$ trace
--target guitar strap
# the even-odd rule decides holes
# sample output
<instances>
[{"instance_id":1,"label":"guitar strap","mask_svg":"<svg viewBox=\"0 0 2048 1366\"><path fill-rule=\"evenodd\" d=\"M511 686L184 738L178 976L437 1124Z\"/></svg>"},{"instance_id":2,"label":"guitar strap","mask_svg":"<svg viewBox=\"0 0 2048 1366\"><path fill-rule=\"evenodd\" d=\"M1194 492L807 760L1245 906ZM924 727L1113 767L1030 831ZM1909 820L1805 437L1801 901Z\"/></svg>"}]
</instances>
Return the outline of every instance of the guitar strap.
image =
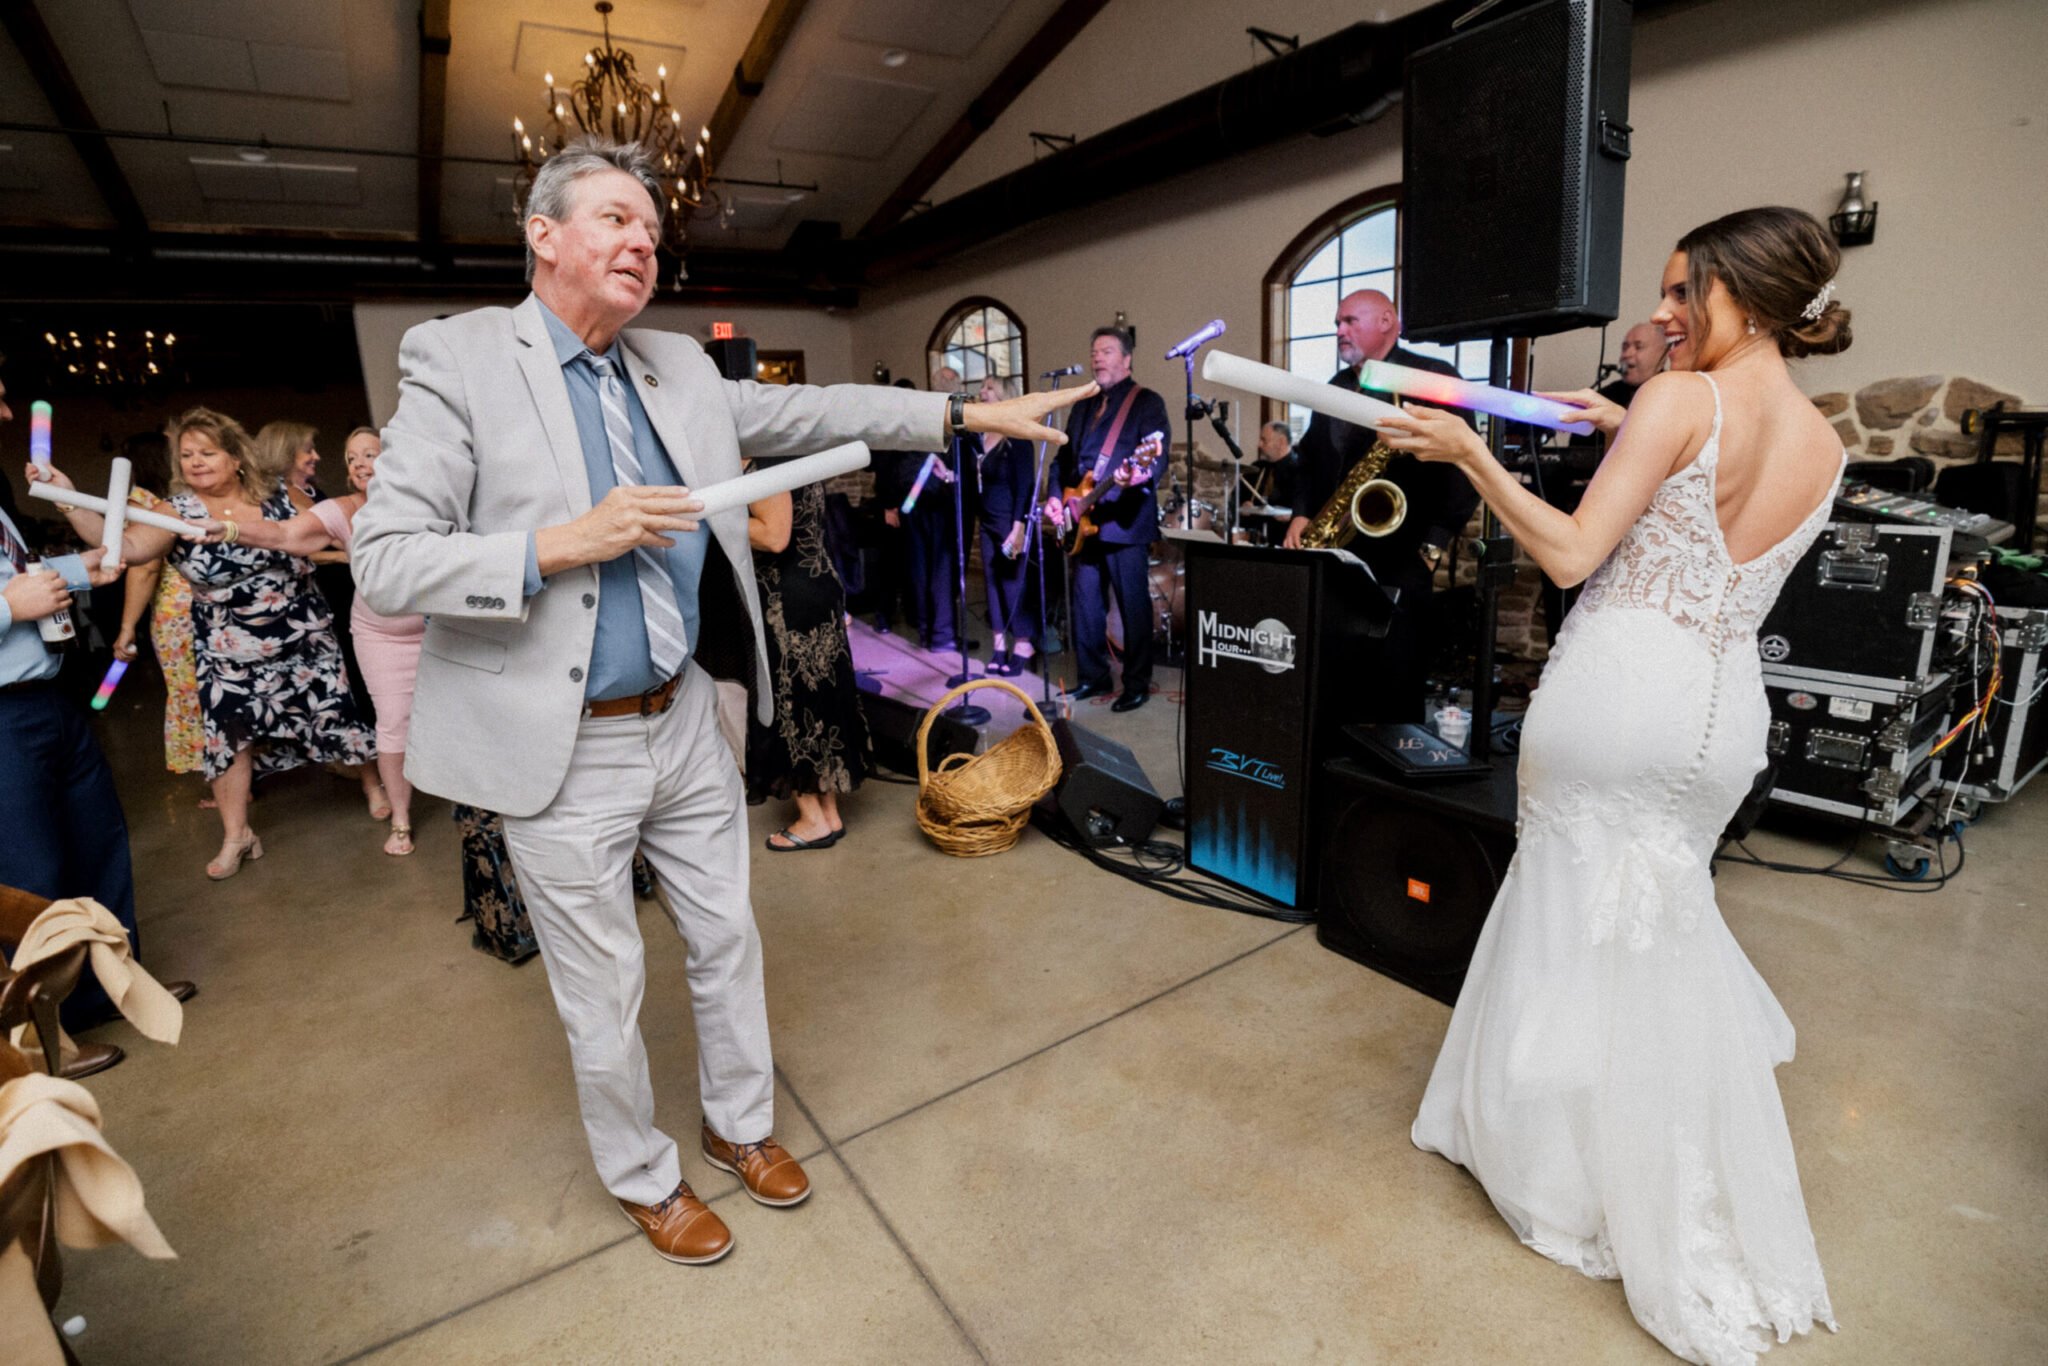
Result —
<instances>
[{"instance_id":1,"label":"guitar strap","mask_svg":"<svg viewBox=\"0 0 2048 1366\"><path fill-rule=\"evenodd\" d=\"M1113 452L1117 440L1133 406L1139 387L1133 382L1117 411L1103 441L1098 449L1095 463L1099 468L1108 453ZM1109 471L1105 469L1097 476L1099 480L1108 477Z\"/></svg>"}]
</instances>

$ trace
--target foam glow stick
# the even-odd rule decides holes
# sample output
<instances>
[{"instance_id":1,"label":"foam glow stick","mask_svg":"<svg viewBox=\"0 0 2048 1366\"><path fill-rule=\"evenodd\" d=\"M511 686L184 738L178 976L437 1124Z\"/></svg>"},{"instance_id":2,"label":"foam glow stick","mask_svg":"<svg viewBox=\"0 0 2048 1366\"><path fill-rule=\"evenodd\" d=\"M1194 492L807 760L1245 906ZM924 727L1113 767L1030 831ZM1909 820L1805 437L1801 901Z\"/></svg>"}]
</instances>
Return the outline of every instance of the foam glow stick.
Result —
<instances>
[{"instance_id":1,"label":"foam glow stick","mask_svg":"<svg viewBox=\"0 0 2048 1366\"><path fill-rule=\"evenodd\" d=\"M1401 415L1398 408L1354 391L1340 388L1214 349L1205 355L1203 379L1279 401L1300 405L1331 417L1365 427L1374 427L1386 417Z\"/></svg>"},{"instance_id":2,"label":"foam glow stick","mask_svg":"<svg viewBox=\"0 0 2048 1366\"><path fill-rule=\"evenodd\" d=\"M866 443L855 441L815 454L779 463L711 485L691 490L691 495L705 503L700 517L742 507L764 498L865 468L870 462L870 452Z\"/></svg>"},{"instance_id":3,"label":"foam glow stick","mask_svg":"<svg viewBox=\"0 0 2048 1366\"><path fill-rule=\"evenodd\" d=\"M52 445L51 430L52 408L48 401L37 400L30 405L31 417L31 431L30 436L31 458L35 463L50 464L52 459Z\"/></svg>"},{"instance_id":4,"label":"foam glow stick","mask_svg":"<svg viewBox=\"0 0 2048 1366\"><path fill-rule=\"evenodd\" d=\"M29 496L58 504L106 514L108 510L106 499L69 489L64 489L47 482L30 482ZM196 540L204 540L206 529L183 519L128 505L124 514L126 521L166 530Z\"/></svg>"},{"instance_id":5,"label":"foam glow stick","mask_svg":"<svg viewBox=\"0 0 2048 1366\"><path fill-rule=\"evenodd\" d=\"M132 472L131 462L127 458L117 457L111 462L109 487L105 500L106 504L102 543L106 551L106 560L110 562L122 560L122 537L129 505L128 497L131 484Z\"/></svg>"},{"instance_id":6,"label":"foam glow stick","mask_svg":"<svg viewBox=\"0 0 2048 1366\"><path fill-rule=\"evenodd\" d=\"M122 659L116 659L110 665L104 678L90 704L93 710L104 710L113 693L129 667L129 661Z\"/></svg>"},{"instance_id":7,"label":"foam glow stick","mask_svg":"<svg viewBox=\"0 0 2048 1366\"><path fill-rule=\"evenodd\" d=\"M1515 421L1581 434L1590 433L1594 428L1583 416L1585 410L1538 396L1376 360L1365 360L1360 367L1360 387L1396 394L1432 404L1478 411Z\"/></svg>"},{"instance_id":8,"label":"foam glow stick","mask_svg":"<svg viewBox=\"0 0 2048 1366\"><path fill-rule=\"evenodd\" d=\"M912 512L929 478L942 462L942 456L936 452L928 455L912 487L901 506L901 514L908 515Z\"/></svg>"}]
</instances>

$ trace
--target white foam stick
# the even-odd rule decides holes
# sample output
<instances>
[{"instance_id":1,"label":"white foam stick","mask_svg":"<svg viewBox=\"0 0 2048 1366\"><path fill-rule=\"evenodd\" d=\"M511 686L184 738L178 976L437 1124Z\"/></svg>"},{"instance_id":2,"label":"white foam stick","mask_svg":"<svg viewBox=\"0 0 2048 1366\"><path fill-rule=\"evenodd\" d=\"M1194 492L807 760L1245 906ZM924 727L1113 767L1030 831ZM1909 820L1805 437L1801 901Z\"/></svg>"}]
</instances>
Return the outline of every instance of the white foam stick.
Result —
<instances>
[{"instance_id":1,"label":"white foam stick","mask_svg":"<svg viewBox=\"0 0 2048 1366\"><path fill-rule=\"evenodd\" d=\"M1347 390L1225 352L1211 349L1206 355L1203 368L1204 379L1282 402L1301 405L1319 413L1363 427L1373 427L1385 417L1401 415L1398 408L1353 390Z\"/></svg>"},{"instance_id":2,"label":"white foam stick","mask_svg":"<svg viewBox=\"0 0 2048 1366\"><path fill-rule=\"evenodd\" d=\"M61 505L76 507L106 515L107 499L59 487L46 482L30 482L29 489L30 496ZM203 540L206 535L205 529L193 523L138 507L128 506L125 513L126 521L151 526L196 540Z\"/></svg>"},{"instance_id":3,"label":"white foam stick","mask_svg":"<svg viewBox=\"0 0 2048 1366\"><path fill-rule=\"evenodd\" d=\"M105 499L106 505L102 543L106 550L106 560L112 562L122 560L122 537L129 505L128 498L132 474L131 462L127 458L115 457L111 463L109 487Z\"/></svg>"},{"instance_id":4,"label":"white foam stick","mask_svg":"<svg viewBox=\"0 0 2048 1366\"><path fill-rule=\"evenodd\" d=\"M725 481L691 490L692 495L704 502L703 516L742 507L764 498L865 468L870 464L870 450L864 442L851 442L819 453L770 465Z\"/></svg>"}]
</instances>

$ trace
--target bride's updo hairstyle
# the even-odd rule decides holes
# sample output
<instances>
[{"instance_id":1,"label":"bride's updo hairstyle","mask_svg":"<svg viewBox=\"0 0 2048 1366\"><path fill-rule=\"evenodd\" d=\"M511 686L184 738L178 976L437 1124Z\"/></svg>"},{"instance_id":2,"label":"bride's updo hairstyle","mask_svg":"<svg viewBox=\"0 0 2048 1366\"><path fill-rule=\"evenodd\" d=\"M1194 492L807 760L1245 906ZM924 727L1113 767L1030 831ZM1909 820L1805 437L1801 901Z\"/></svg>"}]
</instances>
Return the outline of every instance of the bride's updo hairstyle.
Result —
<instances>
[{"instance_id":1,"label":"bride's updo hairstyle","mask_svg":"<svg viewBox=\"0 0 2048 1366\"><path fill-rule=\"evenodd\" d=\"M1816 316L1808 316L1824 289L1829 290L1840 263L1840 250L1827 229L1811 215L1793 208L1774 206L1738 211L1694 228L1676 244L1686 254L1689 324L1695 356L1702 352L1710 326L1705 306L1712 280L1718 279L1739 309L1754 320L1757 330L1771 334L1783 355L1794 358L1845 351L1851 343L1851 311L1830 297L1822 300Z\"/></svg>"}]
</instances>

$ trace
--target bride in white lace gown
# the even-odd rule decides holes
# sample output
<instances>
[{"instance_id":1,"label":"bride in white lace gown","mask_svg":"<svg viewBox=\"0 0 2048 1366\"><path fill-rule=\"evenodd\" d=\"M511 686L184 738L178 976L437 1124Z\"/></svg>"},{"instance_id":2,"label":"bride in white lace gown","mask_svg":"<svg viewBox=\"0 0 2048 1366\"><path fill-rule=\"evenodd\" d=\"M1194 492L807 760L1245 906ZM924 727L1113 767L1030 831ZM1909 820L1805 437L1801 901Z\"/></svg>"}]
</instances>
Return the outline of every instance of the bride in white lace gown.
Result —
<instances>
[{"instance_id":1,"label":"bride in white lace gown","mask_svg":"<svg viewBox=\"0 0 2048 1366\"><path fill-rule=\"evenodd\" d=\"M1416 409L1390 446L1459 464L1523 546L1560 584L1587 583L1557 642L1526 717L1519 766L1519 846L1479 942L1411 1137L1469 1170L1525 1245L1591 1277L1620 1278L1637 1321L1682 1359L1730 1366L1833 1318L1773 1069L1794 1057L1794 1028L1721 919L1708 869L1718 836L1764 764L1768 713L1754 634L1792 568L1825 523L1844 459L1840 439L1792 381L1785 358L1846 347L1848 312L1827 298L1839 253L1817 221L1792 209L1755 209L1688 233L1667 267L1656 321L1667 334L1674 373L1651 378L1626 414L1589 391L1571 394L1609 434L1611 449L1575 516L1550 508L1520 487L1456 418Z\"/></svg>"}]
</instances>

